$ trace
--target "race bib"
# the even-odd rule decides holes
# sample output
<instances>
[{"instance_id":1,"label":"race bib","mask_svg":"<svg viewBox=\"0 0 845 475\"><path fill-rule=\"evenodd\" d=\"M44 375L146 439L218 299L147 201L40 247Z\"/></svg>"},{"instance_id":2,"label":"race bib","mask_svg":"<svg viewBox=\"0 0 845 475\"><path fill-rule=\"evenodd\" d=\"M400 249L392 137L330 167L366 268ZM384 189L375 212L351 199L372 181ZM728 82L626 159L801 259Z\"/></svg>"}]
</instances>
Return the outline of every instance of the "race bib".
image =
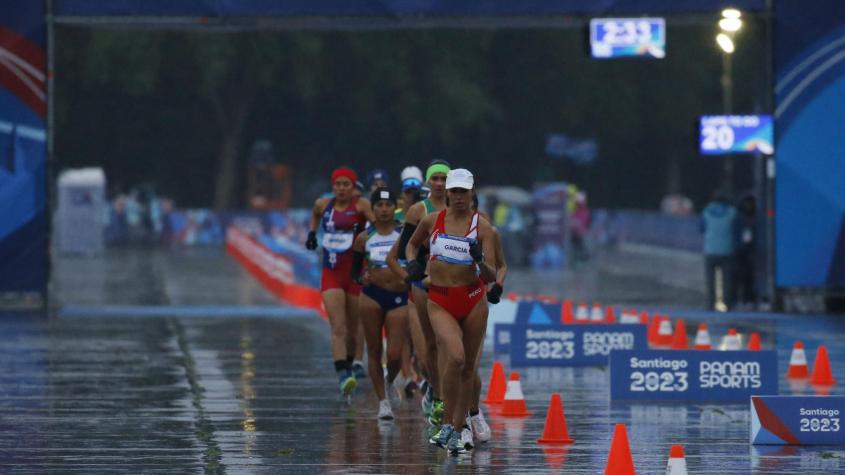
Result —
<instances>
[{"instance_id":1,"label":"race bib","mask_svg":"<svg viewBox=\"0 0 845 475\"><path fill-rule=\"evenodd\" d=\"M331 233L327 232L323 235L322 246L326 251L334 253L341 253L347 251L352 247L354 240L354 234L351 232L335 232Z\"/></svg>"},{"instance_id":2,"label":"race bib","mask_svg":"<svg viewBox=\"0 0 845 475\"><path fill-rule=\"evenodd\" d=\"M393 244L392 242L383 242L379 243L372 243L369 247L369 260L372 266L377 267L387 267L387 256Z\"/></svg>"}]
</instances>

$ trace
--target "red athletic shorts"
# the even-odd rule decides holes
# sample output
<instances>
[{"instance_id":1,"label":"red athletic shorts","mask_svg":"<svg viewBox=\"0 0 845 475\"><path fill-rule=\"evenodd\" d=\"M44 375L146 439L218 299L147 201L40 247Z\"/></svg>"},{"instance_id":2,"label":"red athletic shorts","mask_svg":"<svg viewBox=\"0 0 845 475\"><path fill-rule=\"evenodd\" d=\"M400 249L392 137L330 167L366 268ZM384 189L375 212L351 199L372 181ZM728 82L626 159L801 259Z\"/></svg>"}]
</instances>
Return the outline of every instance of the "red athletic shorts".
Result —
<instances>
[{"instance_id":1,"label":"red athletic shorts","mask_svg":"<svg viewBox=\"0 0 845 475\"><path fill-rule=\"evenodd\" d=\"M324 267L321 274L321 292L330 289L341 289L349 295L358 296L361 292L361 286L352 280L350 266L340 266L335 269L328 269Z\"/></svg>"},{"instance_id":2,"label":"red athletic shorts","mask_svg":"<svg viewBox=\"0 0 845 475\"><path fill-rule=\"evenodd\" d=\"M462 320L467 317L479 301L485 297L486 291L480 280L477 282L466 286L454 287L443 287L432 285L429 288L428 296L430 300L438 304L453 316L456 320Z\"/></svg>"}]
</instances>

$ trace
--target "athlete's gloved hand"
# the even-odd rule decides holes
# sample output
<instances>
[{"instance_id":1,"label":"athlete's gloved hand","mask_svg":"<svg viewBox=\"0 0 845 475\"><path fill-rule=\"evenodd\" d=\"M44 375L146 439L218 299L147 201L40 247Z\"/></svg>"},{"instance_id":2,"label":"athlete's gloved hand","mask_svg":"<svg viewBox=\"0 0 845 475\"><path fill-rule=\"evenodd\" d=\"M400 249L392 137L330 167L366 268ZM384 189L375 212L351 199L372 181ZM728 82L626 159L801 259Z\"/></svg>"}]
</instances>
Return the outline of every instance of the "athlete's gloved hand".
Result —
<instances>
[{"instance_id":1,"label":"athlete's gloved hand","mask_svg":"<svg viewBox=\"0 0 845 475\"><path fill-rule=\"evenodd\" d=\"M501 296L503 292L503 288L499 283L495 283L488 292L487 297L488 302L493 304L497 304L500 302Z\"/></svg>"},{"instance_id":2,"label":"athlete's gloved hand","mask_svg":"<svg viewBox=\"0 0 845 475\"><path fill-rule=\"evenodd\" d=\"M415 260L411 260L407 265L405 269L408 275L405 278L405 282L408 283L415 281L422 280L424 276L424 266Z\"/></svg>"},{"instance_id":3,"label":"athlete's gloved hand","mask_svg":"<svg viewBox=\"0 0 845 475\"><path fill-rule=\"evenodd\" d=\"M307 239L305 243L305 247L309 250L315 250L317 247L317 243L316 232L314 231L309 231Z\"/></svg>"},{"instance_id":4,"label":"athlete's gloved hand","mask_svg":"<svg viewBox=\"0 0 845 475\"><path fill-rule=\"evenodd\" d=\"M483 259L483 253L481 245L479 241L475 240L470 242L469 249L469 253L470 255L476 263L480 263Z\"/></svg>"}]
</instances>

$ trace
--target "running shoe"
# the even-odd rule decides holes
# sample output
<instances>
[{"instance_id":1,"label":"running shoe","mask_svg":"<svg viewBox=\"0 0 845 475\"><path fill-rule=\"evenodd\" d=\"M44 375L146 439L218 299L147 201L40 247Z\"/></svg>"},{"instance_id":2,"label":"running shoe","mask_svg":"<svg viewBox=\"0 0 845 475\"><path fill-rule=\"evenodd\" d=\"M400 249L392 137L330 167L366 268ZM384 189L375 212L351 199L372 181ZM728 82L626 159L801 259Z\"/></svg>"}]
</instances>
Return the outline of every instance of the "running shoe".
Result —
<instances>
[{"instance_id":1,"label":"running shoe","mask_svg":"<svg viewBox=\"0 0 845 475\"><path fill-rule=\"evenodd\" d=\"M384 399L379 402L378 419L385 420L389 420L395 418L392 412L390 400Z\"/></svg>"},{"instance_id":2,"label":"running shoe","mask_svg":"<svg viewBox=\"0 0 845 475\"><path fill-rule=\"evenodd\" d=\"M406 380L404 387L404 395L407 400L413 399L414 393L418 388L417 383L412 380Z\"/></svg>"},{"instance_id":3,"label":"running shoe","mask_svg":"<svg viewBox=\"0 0 845 475\"><path fill-rule=\"evenodd\" d=\"M343 396L351 396L354 392L357 386L357 381L355 377L352 373L347 372L339 377L340 385L340 391Z\"/></svg>"},{"instance_id":4,"label":"running shoe","mask_svg":"<svg viewBox=\"0 0 845 475\"><path fill-rule=\"evenodd\" d=\"M469 426L465 426L461 431L460 438L462 444L463 444L465 451L472 450L474 448L473 439L473 433L470 429Z\"/></svg>"},{"instance_id":5,"label":"running shoe","mask_svg":"<svg viewBox=\"0 0 845 475\"><path fill-rule=\"evenodd\" d=\"M430 444L435 445L442 448L446 447L454 430L451 424L443 424L440 428L440 430L433 434L429 440Z\"/></svg>"},{"instance_id":6,"label":"running shoe","mask_svg":"<svg viewBox=\"0 0 845 475\"><path fill-rule=\"evenodd\" d=\"M352 365L352 370L356 378L361 379L366 379L366 374L363 362L355 360Z\"/></svg>"},{"instance_id":7,"label":"running shoe","mask_svg":"<svg viewBox=\"0 0 845 475\"><path fill-rule=\"evenodd\" d=\"M444 403L441 399L433 402L431 411L431 415L429 416L428 421L431 425L436 426L440 425L442 422L442 418L444 410Z\"/></svg>"},{"instance_id":8,"label":"running shoe","mask_svg":"<svg viewBox=\"0 0 845 475\"><path fill-rule=\"evenodd\" d=\"M422 397L421 398L421 405L423 414L426 419L431 415L432 408L433 402L432 392L430 391L431 387L427 381L423 381L421 388Z\"/></svg>"},{"instance_id":9,"label":"running shoe","mask_svg":"<svg viewBox=\"0 0 845 475\"><path fill-rule=\"evenodd\" d=\"M479 407L478 414L470 417L470 426L475 437L480 442L488 442L491 437L491 430L484 417Z\"/></svg>"},{"instance_id":10,"label":"running shoe","mask_svg":"<svg viewBox=\"0 0 845 475\"><path fill-rule=\"evenodd\" d=\"M385 381L385 394L387 398L392 405L399 405L401 402L401 396L399 390L396 386L396 382L392 383Z\"/></svg>"},{"instance_id":11,"label":"running shoe","mask_svg":"<svg viewBox=\"0 0 845 475\"><path fill-rule=\"evenodd\" d=\"M446 447L447 450L450 455L456 455L467 452L467 450L462 439L462 435L457 432L459 431L453 430L450 435Z\"/></svg>"}]
</instances>

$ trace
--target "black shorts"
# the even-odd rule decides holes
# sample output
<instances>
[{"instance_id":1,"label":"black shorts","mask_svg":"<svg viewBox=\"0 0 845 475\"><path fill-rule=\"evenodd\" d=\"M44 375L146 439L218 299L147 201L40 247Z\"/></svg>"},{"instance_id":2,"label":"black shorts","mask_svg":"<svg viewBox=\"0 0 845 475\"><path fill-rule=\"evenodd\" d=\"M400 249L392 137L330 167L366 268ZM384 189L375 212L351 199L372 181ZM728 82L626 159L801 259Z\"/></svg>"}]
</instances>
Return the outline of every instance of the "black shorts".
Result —
<instances>
[{"instance_id":1,"label":"black shorts","mask_svg":"<svg viewBox=\"0 0 845 475\"><path fill-rule=\"evenodd\" d=\"M408 298L407 292L392 292L375 285L370 285L362 288L362 293L377 302L385 312L389 311L407 304Z\"/></svg>"}]
</instances>

